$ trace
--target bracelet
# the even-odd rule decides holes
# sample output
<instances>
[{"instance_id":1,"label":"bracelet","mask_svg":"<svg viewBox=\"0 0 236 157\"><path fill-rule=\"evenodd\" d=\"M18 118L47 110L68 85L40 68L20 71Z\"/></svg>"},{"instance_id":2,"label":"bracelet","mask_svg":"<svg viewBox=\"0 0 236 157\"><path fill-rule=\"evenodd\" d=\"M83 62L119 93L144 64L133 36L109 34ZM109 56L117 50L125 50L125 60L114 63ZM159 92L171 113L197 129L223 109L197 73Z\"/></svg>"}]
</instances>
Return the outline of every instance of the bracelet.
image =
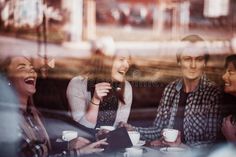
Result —
<instances>
[{"instance_id":1,"label":"bracelet","mask_svg":"<svg viewBox=\"0 0 236 157\"><path fill-rule=\"evenodd\" d=\"M91 99L90 103L92 103L94 105L99 106L99 104L94 103Z\"/></svg>"}]
</instances>

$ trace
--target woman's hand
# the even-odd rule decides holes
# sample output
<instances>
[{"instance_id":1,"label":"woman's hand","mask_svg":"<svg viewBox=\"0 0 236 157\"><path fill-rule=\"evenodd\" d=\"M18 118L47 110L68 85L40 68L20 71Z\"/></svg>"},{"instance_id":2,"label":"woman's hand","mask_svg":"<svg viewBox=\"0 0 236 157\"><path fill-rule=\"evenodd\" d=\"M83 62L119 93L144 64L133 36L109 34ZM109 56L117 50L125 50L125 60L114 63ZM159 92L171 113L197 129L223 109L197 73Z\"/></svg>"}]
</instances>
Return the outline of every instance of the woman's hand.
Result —
<instances>
[{"instance_id":1,"label":"woman's hand","mask_svg":"<svg viewBox=\"0 0 236 157\"><path fill-rule=\"evenodd\" d=\"M99 105L105 95L106 96L109 92L109 91L111 88L110 84L105 82L101 83L99 83L95 85L95 90L92 98L90 102L90 104L86 112L85 116L88 121L94 124L96 124L97 120L97 117L99 109Z\"/></svg>"},{"instance_id":2,"label":"woman's hand","mask_svg":"<svg viewBox=\"0 0 236 157\"><path fill-rule=\"evenodd\" d=\"M128 130L126 131L135 131L134 127L131 125L127 123L123 122L119 122L118 127L121 128L119 127L124 127Z\"/></svg>"},{"instance_id":3,"label":"woman's hand","mask_svg":"<svg viewBox=\"0 0 236 157\"><path fill-rule=\"evenodd\" d=\"M96 138L97 140L106 138L108 133L111 131L103 129L101 130L99 130L96 134Z\"/></svg>"},{"instance_id":4,"label":"woman's hand","mask_svg":"<svg viewBox=\"0 0 236 157\"><path fill-rule=\"evenodd\" d=\"M70 150L74 149L78 149L83 147L89 144L90 142L90 141L82 137L77 137L79 138L76 138L70 141L69 144L69 148Z\"/></svg>"},{"instance_id":5,"label":"woman's hand","mask_svg":"<svg viewBox=\"0 0 236 157\"><path fill-rule=\"evenodd\" d=\"M95 104L98 104L98 106L101 100L102 102L103 97L106 96L107 96L107 93L108 95L110 88L111 90L111 86L110 83L104 82L100 83L98 83L95 85L95 89L93 97L91 101Z\"/></svg>"},{"instance_id":6,"label":"woman's hand","mask_svg":"<svg viewBox=\"0 0 236 157\"><path fill-rule=\"evenodd\" d=\"M83 147L83 148L78 149L77 152L79 155L92 154L90 153L100 152L104 151L104 149L99 147L101 147L101 145L108 145L108 142L107 144L106 139L104 139L96 142L95 142Z\"/></svg>"},{"instance_id":7,"label":"woman's hand","mask_svg":"<svg viewBox=\"0 0 236 157\"><path fill-rule=\"evenodd\" d=\"M226 139L231 142L236 142L236 124L232 124L231 120L230 120L232 116L233 115L230 115L226 117L223 119L222 127L221 130Z\"/></svg>"}]
</instances>

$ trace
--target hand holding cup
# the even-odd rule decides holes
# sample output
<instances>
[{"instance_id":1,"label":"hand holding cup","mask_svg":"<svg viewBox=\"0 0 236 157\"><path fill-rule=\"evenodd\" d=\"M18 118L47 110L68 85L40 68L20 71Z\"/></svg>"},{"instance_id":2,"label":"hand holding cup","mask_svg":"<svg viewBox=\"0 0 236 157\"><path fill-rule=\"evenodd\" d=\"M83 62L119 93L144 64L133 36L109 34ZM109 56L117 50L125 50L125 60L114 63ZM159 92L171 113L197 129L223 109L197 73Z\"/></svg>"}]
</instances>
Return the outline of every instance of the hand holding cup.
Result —
<instances>
[{"instance_id":1,"label":"hand holding cup","mask_svg":"<svg viewBox=\"0 0 236 157\"><path fill-rule=\"evenodd\" d=\"M163 139L162 143L165 145L171 146L175 147L173 146L180 146L182 142L181 141L181 134L178 130L174 129L163 129L162 133Z\"/></svg>"}]
</instances>

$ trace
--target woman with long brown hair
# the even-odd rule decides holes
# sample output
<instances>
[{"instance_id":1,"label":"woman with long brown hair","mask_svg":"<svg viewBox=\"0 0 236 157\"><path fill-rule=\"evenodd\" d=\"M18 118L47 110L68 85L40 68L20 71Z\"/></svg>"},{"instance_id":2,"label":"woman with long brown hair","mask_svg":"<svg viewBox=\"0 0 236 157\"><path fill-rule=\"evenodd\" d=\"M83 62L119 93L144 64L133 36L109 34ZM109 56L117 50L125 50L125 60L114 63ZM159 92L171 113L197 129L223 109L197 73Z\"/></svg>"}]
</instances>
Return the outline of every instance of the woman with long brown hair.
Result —
<instances>
[{"instance_id":1,"label":"woman with long brown hair","mask_svg":"<svg viewBox=\"0 0 236 157\"><path fill-rule=\"evenodd\" d=\"M69 84L67 88L67 97L70 105L72 116L74 120L88 128L93 129L98 128L103 125L110 126L115 126L121 121L127 122L130 112L132 101L132 88L129 82L125 79L125 75L129 69L130 63L130 54L124 51L120 51L115 54L115 56L111 57L99 54L92 57L92 69L88 76L77 76L72 79Z\"/></svg>"},{"instance_id":2,"label":"woman with long brown hair","mask_svg":"<svg viewBox=\"0 0 236 157\"><path fill-rule=\"evenodd\" d=\"M32 96L36 91L35 84L36 86L37 75L31 63L31 60L25 57L19 56L15 56L13 57L9 57L4 59L1 63L1 72L5 74L9 81L8 85L15 89L16 95L18 96L20 112L20 119L21 139L20 148L19 153L20 151L20 156L28 156L26 157L35 156L45 157L52 154L52 151L49 137L40 119L40 114L35 107L32 100ZM68 142L68 144L64 150L58 150L57 154L58 153L62 155L65 154L70 154L77 155L103 151L104 150L98 147L102 144L108 144L103 140L99 141L91 144L86 138L78 137L73 140Z\"/></svg>"}]
</instances>

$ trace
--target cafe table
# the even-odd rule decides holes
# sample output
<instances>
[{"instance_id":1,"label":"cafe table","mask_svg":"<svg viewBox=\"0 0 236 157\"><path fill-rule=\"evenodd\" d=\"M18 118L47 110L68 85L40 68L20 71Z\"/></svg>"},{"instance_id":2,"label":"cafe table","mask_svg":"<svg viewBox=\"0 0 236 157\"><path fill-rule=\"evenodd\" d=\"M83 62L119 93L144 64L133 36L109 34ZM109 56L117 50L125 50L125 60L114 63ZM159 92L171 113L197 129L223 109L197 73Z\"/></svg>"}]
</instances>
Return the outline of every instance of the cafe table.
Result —
<instances>
[{"instance_id":1,"label":"cafe table","mask_svg":"<svg viewBox=\"0 0 236 157\"><path fill-rule=\"evenodd\" d=\"M104 152L96 153L88 155L85 156L88 157L86 156L91 157L200 157L197 154L190 151L174 152L169 153L167 152L161 151L159 147L154 147L140 146L142 147L137 147L137 149L141 149L143 150L141 154L135 155L131 155L127 153L126 149L125 149L109 152ZM133 148L135 148L134 146Z\"/></svg>"}]
</instances>

